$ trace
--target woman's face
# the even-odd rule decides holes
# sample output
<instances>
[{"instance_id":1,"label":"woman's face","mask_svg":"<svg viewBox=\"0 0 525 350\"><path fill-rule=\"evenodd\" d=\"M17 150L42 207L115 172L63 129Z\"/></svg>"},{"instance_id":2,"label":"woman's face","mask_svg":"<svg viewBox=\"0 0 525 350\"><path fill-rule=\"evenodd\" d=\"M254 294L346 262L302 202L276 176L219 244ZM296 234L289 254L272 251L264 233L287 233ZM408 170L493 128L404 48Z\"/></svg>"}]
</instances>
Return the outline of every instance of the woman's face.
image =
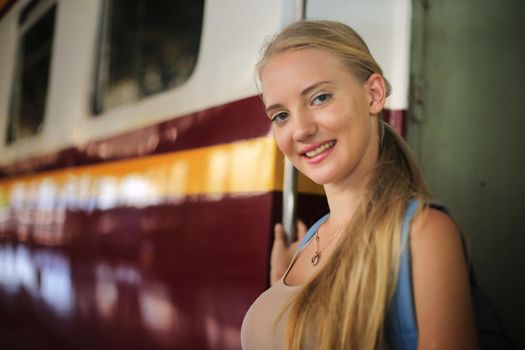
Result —
<instances>
[{"instance_id":1,"label":"woman's face","mask_svg":"<svg viewBox=\"0 0 525 350\"><path fill-rule=\"evenodd\" d=\"M298 170L318 184L343 183L366 176L375 165L378 153L377 116L384 104L384 82L378 74L374 74L365 82L360 81L336 58L320 50L308 48L288 51L272 56L266 64L261 73L263 97L268 116L272 121L272 129L277 145ZM383 95L378 97L378 85L383 88Z\"/></svg>"}]
</instances>

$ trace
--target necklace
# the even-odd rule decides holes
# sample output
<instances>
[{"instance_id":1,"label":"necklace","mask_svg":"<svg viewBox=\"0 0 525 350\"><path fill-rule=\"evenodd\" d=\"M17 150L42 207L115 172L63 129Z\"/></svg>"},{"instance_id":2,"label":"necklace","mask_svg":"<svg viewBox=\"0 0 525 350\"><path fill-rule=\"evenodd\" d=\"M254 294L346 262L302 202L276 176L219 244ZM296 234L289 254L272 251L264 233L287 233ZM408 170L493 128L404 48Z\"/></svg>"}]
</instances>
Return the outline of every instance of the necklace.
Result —
<instances>
[{"instance_id":1,"label":"necklace","mask_svg":"<svg viewBox=\"0 0 525 350\"><path fill-rule=\"evenodd\" d=\"M319 229L318 231L317 229L315 238L316 242L316 250L312 257L311 258L311 262L313 266L317 266L321 257L321 255L322 251L326 249L339 233L342 230L339 230L331 237L326 245L321 249L320 250L319 243L320 238L319 235Z\"/></svg>"}]
</instances>

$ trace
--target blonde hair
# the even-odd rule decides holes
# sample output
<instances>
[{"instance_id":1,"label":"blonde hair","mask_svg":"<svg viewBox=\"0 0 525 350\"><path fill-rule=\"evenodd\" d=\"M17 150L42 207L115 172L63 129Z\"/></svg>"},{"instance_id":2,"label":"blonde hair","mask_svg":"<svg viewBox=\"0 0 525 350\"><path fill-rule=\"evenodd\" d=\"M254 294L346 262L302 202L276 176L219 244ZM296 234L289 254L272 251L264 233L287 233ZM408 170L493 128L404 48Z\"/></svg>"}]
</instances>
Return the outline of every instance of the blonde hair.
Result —
<instances>
[{"instance_id":1,"label":"blonde hair","mask_svg":"<svg viewBox=\"0 0 525 350\"><path fill-rule=\"evenodd\" d=\"M260 74L264 68L269 58L276 54L290 50L309 48L319 49L339 58L344 65L361 81L366 81L372 73L378 73L383 76L383 72L379 65L372 56L366 44L359 34L349 27L341 23L328 21L300 21L292 24L283 30L279 35L275 37L266 45L261 59L256 66L257 72ZM391 91L391 86L387 79L383 77L386 86L386 95L389 96Z\"/></svg>"},{"instance_id":2,"label":"blonde hair","mask_svg":"<svg viewBox=\"0 0 525 350\"><path fill-rule=\"evenodd\" d=\"M384 340L384 324L388 306L396 285L401 248L401 226L407 202L414 197L418 200L420 211L428 197L427 189L415 160L408 146L396 132L381 120L379 126L380 140L378 160L364 195L351 221L345 229L343 238L325 266L292 300L289 306L290 314L285 335L286 349L297 350L303 346L307 333L316 329L317 349L377 349L386 347ZM308 48L318 49L339 58L348 70L360 80L365 81L374 73L383 74L381 69L370 53L362 38L352 29L343 24L329 21L299 21L286 28L268 44L257 67L259 75L273 55L287 51ZM390 91L390 85L386 82L387 95Z\"/></svg>"}]
</instances>

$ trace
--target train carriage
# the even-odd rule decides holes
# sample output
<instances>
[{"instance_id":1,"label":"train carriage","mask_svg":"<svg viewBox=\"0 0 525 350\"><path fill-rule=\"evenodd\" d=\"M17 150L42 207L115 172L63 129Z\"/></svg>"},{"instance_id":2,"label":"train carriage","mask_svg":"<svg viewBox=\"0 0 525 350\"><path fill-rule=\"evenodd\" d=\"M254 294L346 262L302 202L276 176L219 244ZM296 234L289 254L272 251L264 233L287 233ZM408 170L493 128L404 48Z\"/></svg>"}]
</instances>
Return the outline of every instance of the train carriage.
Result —
<instances>
[{"instance_id":1,"label":"train carriage","mask_svg":"<svg viewBox=\"0 0 525 350\"><path fill-rule=\"evenodd\" d=\"M395 89L384 116L402 133L407 106L410 9L409 1L330 1L257 1L229 0L189 1L55 0L19 1L0 3L0 197L0 344L18 348L122 348L238 349L240 324L249 305L269 284L269 257L274 223L282 220L284 182L286 165L271 136L270 125L257 91L254 69L262 42L291 22L301 17L338 19L355 27L370 45ZM300 177L296 185L290 186L291 197L298 199L297 216L309 223L326 209L321 188Z\"/></svg>"}]
</instances>

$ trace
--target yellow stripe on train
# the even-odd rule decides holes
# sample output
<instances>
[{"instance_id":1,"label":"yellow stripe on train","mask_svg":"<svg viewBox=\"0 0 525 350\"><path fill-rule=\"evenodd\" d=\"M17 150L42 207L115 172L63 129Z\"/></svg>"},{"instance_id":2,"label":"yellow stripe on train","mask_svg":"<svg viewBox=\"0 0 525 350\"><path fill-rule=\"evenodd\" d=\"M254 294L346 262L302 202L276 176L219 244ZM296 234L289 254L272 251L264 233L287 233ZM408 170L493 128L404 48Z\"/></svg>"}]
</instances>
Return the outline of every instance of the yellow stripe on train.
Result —
<instances>
[{"instance_id":1,"label":"yellow stripe on train","mask_svg":"<svg viewBox=\"0 0 525 350\"><path fill-rule=\"evenodd\" d=\"M265 137L243 141L139 158L50 171L0 180L0 206L26 205L35 202L39 207L74 206L85 206L87 200L92 206L103 209L124 205L152 205L190 195L216 195L282 191L283 157L271 137ZM305 193L322 194L324 190L301 176L299 182L299 192Z\"/></svg>"}]
</instances>

